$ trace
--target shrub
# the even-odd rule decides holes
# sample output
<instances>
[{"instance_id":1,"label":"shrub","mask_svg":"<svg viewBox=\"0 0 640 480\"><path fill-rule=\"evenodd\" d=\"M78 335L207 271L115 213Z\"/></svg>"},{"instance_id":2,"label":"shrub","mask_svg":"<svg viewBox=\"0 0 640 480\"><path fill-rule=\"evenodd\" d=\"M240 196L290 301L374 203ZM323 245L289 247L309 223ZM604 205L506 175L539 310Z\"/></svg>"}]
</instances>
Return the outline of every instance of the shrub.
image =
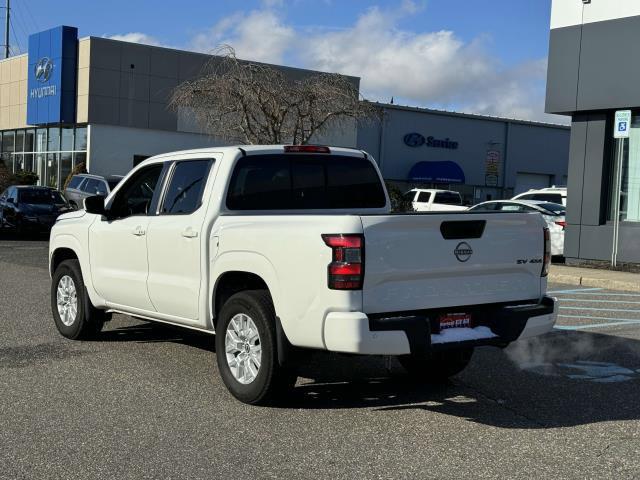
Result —
<instances>
[{"instance_id":1,"label":"shrub","mask_svg":"<svg viewBox=\"0 0 640 480\"><path fill-rule=\"evenodd\" d=\"M39 177L36 173L27 171L17 171L13 176L13 183L19 185L36 185Z\"/></svg>"},{"instance_id":2,"label":"shrub","mask_svg":"<svg viewBox=\"0 0 640 480\"><path fill-rule=\"evenodd\" d=\"M412 203L404 196L402 191L395 185L389 182L385 182L390 199L391 203L391 209L393 213L402 213L413 212Z\"/></svg>"}]
</instances>

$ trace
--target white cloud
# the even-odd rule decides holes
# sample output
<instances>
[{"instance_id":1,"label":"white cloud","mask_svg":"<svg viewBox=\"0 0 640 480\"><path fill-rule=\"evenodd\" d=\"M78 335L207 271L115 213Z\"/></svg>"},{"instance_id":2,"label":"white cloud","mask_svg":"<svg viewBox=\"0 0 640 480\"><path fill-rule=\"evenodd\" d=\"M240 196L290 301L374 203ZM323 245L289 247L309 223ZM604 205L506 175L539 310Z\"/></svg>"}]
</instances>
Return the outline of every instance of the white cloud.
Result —
<instances>
[{"instance_id":1,"label":"white cloud","mask_svg":"<svg viewBox=\"0 0 640 480\"><path fill-rule=\"evenodd\" d=\"M140 32L129 32L129 33L113 35L105 35L105 39L106 38L128 42L137 43L154 46L164 46L156 37L148 35L144 33Z\"/></svg>"},{"instance_id":2,"label":"white cloud","mask_svg":"<svg viewBox=\"0 0 640 480\"><path fill-rule=\"evenodd\" d=\"M293 28L282 23L280 17L271 11L264 10L248 12L248 14L238 13L221 20L208 31L196 35L192 42L193 48L198 51L209 52L221 44L229 44L235 49L237 56L241 58L270 63L279 63L283 62L285 52L291 48L296 38L296 33Z\"/></svg>"},{"instance_id":3,"label":"white cloud","mask_svg":"<svg viewBox=\"0 0 640 480\"><path fill-rule=\"evenodd\" d=\"M400 12L394 15L376 8L370 10L359 18L353 26L343 31L324 33L308 38L300 52L307 67L338 72L361 77L361 89L364 95L375 100L388 101L392 96L412 105L462 110L477 113L541 120L559 119L544 114L544 84L546 76L546 60L537 60L510 67L504 65L487 51L483 37L466 43L451 31L416 33L399 30L396 25L401 16L417 8L413 3L405 2Z\"/></svg>"}]
</instances>

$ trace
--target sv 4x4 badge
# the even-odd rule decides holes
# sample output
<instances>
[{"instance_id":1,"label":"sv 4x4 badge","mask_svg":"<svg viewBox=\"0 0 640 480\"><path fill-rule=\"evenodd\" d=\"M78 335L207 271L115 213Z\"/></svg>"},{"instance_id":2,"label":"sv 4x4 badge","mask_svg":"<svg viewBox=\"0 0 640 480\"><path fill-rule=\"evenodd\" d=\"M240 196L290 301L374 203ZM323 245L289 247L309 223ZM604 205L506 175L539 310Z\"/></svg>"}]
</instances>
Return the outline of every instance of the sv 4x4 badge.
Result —
<instances>
[{"instance_id":1,"label":"sv 4x4 badge","mask_svg":"<svg viewBox=\"0 0 640 480\"><path fill-rule=\"evenodd\" d=\"M529 260L525 259L518 259L517 262L518 265L529 264L542 264L544 260L540 259L533 259Z\"/></svg>"}]
</instances>

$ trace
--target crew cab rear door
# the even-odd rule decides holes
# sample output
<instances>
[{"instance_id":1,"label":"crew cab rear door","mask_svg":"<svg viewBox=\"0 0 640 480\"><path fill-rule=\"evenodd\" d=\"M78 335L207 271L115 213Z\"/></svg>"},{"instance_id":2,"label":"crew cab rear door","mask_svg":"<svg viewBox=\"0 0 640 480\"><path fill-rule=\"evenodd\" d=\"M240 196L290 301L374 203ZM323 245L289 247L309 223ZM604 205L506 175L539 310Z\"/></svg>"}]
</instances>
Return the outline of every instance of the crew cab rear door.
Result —
<instances>
[{"instance_id":1,"label":"crew cab rear door","mask_svg":"<svg viewBox=\"0 0 640 480\"><path fill-rule=\"evenodd\" d=\"M165 187L156 212L151 217L148 229L147 242L149 269L147 284L150 299L159 313L192 321L197 321L199 317L200 292L202 284L202 266L203 250L206 246L207 234L202 230L208 205L205 194L215 163L214 158L200 158L179 159L170 166Z\"/></svg>"},{"instance_id":2,"label":"crew cab rear door","mask_svg":"<svg viewBox=\"0 0 640 480\"><path fill-rule=\"evenodd\" d=\"M382 216L362 216L365 241L365 271L363 291L363 306L366 313L395 312L530 300L540 298L544 249L544 222L539 214L519 213L499 213L471 214L437 214Z\"/></svg>"}]
</instances>

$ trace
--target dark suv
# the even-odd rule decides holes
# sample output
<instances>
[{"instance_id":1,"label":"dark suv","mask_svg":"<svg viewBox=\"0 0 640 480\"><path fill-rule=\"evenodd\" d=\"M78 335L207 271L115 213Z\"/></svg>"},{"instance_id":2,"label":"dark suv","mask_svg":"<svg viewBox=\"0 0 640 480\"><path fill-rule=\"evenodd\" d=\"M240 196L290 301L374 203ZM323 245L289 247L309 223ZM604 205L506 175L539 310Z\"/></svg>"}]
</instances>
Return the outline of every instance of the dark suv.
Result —
<instances>
[{"instance_id":1,"label":"dark suv","mask_svg":"<svg viewBox=\"0 0 640 480\"><path fill-rule=\"evenodd\" d=\"M124 177L118 176L105 177L88 174L78 174L73 177L64 192L65 196L72 208L76 209L83 208L84 204L84 198L97 195L107 196L119 182Z\"/></svg>"}]
</instances>

